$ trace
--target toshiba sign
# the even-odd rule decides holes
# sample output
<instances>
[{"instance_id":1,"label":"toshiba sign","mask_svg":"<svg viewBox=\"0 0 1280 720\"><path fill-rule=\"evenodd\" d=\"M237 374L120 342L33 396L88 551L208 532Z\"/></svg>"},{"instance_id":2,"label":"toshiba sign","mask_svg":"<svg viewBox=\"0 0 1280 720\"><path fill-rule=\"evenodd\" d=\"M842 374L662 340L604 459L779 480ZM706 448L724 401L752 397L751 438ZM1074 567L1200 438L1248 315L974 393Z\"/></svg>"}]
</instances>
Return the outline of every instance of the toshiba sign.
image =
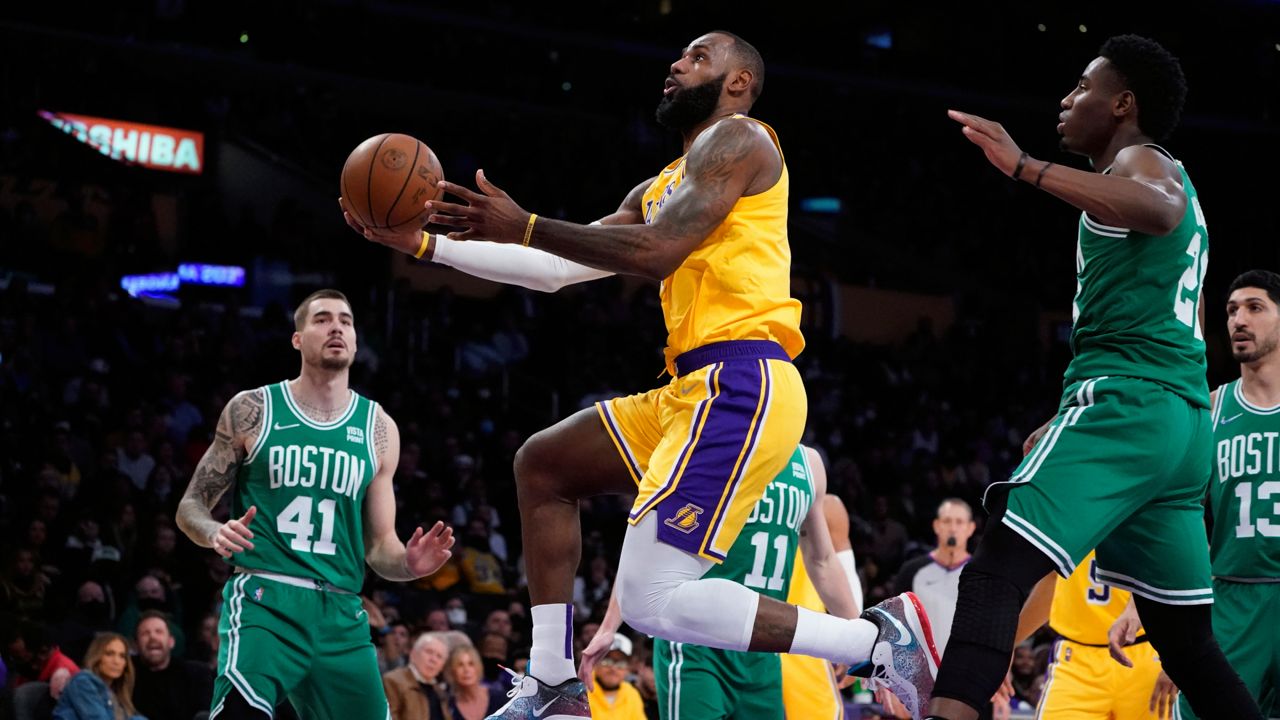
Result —
<instances>
[{"instance_id":1,"label":"toshiba sign","mask_svg":"<svg viewBox=\"0 0 1280 720\"><path fill-rule=\"evenodd\" d=\"M184 129L135 123L126 121L41 110L38 114L52 125L111 158L124 163L141 165L153 169L195 174L201 173L204 165L203 147L204 141L203 133Z\"/></svg>"}]
</instances>

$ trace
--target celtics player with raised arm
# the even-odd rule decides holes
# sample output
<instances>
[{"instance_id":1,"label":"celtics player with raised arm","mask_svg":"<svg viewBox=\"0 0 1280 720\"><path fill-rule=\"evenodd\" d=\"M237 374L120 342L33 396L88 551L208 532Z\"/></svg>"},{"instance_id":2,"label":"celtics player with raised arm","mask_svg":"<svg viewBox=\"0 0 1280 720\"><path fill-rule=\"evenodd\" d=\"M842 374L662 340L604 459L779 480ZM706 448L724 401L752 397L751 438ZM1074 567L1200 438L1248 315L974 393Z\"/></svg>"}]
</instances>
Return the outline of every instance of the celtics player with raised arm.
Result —
<instances>
[{"instance_id":1,"label":"celtics player with raised arm","mask_svg":"<svg viewBox=\"0 0 1280 720\"><path fill-rule=\"evenodd\" d=\"M202 458L178 508L177 523L195 544L213 549L235 568L223 591L218 668L210 717L231 720L270 718L287 697L302 719L383 720L389 713L365 614L358 595L365 577L364 563L387 580L408 581L432 573L451 557L452 531L439 522L428 533L418 528L406 547L396 535L392 479L399 455L399 433L394 421L374 402L348 389L348 372L356 350L356 331L349 301L337 290L321 290L307 297L297 308L292 343L303 359L299 378L236 394L218 421L214 442ZM232 520L220 523L209 512L227 490L232 490Z\"/></svg>"},{"instance_id":2,"label":"celtics player with raised arm","mask_svg":"<svg viewBox=\"0 0 1280 720\"><path fill-rule=\"evenodd\" d=\"M1099 581L1134 593L1149 637L1166 671L1202 717L1258 720L1262 715L1213 638L1208 543L1204 540L1201 499L1206 490L1213 453L1204 347L1197 309L1208 256L1208 233L1196 191L1183 165L1156 143L1173 132L1187 91L1180 64L1164 47L1146 38L1126 34L1108 39L1061 102L1058 128L1063 149L1089 158L1093 171L1068 168L1028 156L998 123L952 110L950 115L1000 172L1070 203L1081 211L1076 234L1077 287L1071 343L1074 356L1066 372L1059 413L1008 481L991 485L983 501L994 519L961 578L953 628L926 717L954 720L971 720L1000 684L1009 665L1020 610L1033 587L1053 570L1066 578L1095 546Z\"/></svg>"},{"instance_id":3,"label":"celtics player with raised arm","mask_svg":"<svg viewBox=\"0 0 1280 720\"><path fill-rule=\"evenodd\" d=\"M857 618L859 611L846 573L834 547L824 511L827 479L821 458L812 448L798 445L786 467L773 479L749 514L745 525L723 563L712 567L703 578L720 578L738 583L782 602L789 598L797 554L803 556L803 565L821 601L838 617ZM659 716L664 720L784 720L788 715L784 700L782 667L779 654L727 650L654 638L653 665L658 694ZM578 677L590 685L594 663L605 655L622 620L615 595L597 633L583 653ZM809 689L815 696L830 694L833 684L825 677L824 682Z\"/></svg>"}]
</instances>

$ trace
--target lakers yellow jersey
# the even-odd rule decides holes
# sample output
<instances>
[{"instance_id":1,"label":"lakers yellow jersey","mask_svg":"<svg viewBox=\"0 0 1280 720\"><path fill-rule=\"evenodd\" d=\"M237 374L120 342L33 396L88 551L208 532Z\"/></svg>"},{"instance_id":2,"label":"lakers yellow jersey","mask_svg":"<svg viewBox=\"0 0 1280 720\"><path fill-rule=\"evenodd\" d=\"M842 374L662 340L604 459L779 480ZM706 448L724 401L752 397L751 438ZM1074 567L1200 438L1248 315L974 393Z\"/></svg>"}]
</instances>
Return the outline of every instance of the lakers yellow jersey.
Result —
<instances>
[{"instance_id":1,"label":"lakers yellow jersey","mask_svg":"<svg viewBox=\"0 0 1280 720\"><path fill-rule=\"evenodd\" d=\"M1105 646L1108 642L1107 634L1110 627L1123 611L1130 600L1130 593L1101 583L1096 577L1096 562L1094 552L1090 552L1068 579L1058 577L1050 613L1050 625L1053 630L1068 639L1086 645Z\"/></svg>"},{"instance_id":2,"label":"lakers yellow jersey","mask_svg":"<svg viewBox=\"0 0 1280 720\"><path fill-rule=\"evenodd\" d=\"M786 601L790 604L797 605L816 612L826 613L825 605L820 598L812 581L809 577L805 568L801 551L797 549L791 576L791 583Z\"/></svg>"},{"instance_id":3,"label":"lakers yellow jersey","mask_svg":"<svg viewBox=\"0 0 1280 720\"><path fill-rule=\"evenodd\" d=\"M673 359L682 353L715 342L735 340L771 340L779 343L792 359L805 347L799 327L802 305L790 295L790 252L787 231L789 176L784 160L779 180L763 193L741 197L723 220L661 285L660 298L668 333L666 357L669 372L675 374ZM682 156L665 167L645 192L642 200L646 225L654 223L666 202L677 192L684 179L686 157ZM719 122L759 122L782 152L775 132L768 125L742 115L734 115Z\"/></svg>"}]
</instances>

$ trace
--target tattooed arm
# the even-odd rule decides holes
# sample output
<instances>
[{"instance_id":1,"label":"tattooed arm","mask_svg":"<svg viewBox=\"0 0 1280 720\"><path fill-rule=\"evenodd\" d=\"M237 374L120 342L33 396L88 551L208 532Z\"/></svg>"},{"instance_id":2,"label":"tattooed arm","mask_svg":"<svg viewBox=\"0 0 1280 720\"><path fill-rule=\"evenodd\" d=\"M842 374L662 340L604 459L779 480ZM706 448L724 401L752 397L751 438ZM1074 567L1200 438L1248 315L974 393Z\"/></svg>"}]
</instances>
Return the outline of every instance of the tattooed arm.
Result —
<instances>
[{"instance_id":1,"label":"tattooed arm","mask_svg":"<svg viewBox=\"0 0 1280 720\"><path fill-rule=\"evenodd\" d=\"M740 198L765 191L776 183L782 172L782 157L764 127L747 119L723 119L700 134L687 151L683 183L668 199L652 224L587 226L538 217L532 230L529 245L598 269L638 276L657 281L669 276L700 243L722 222ZM481 194L450 182L441 183L446 191L470 203L465 205L432 200L430 221L467 230L449 234L452 239L522 243L531 216L501 190L477 174Z\"/></svg>"},{"instance_id":2,"label":"tattooed arm","mask_svg":"<svg viewBox=\"0 0 1280 720\"><path fill-rule=\"evenodd\" d=\"M379 407L375 418L374 437L375 452L378 458L378 469L366 493L364 504L364 534L366 563L381 577L395 581L408 581L433 573L449 559L453 543L452 530L439 521L428 533L418 526L407 545L400 541L395 530L396 506L393 487L393 479L398 463L400 451L400 436L395 422Z\"/></svg>"},{"instance_id":3,"label":"tattooed arm","mask_svg":"<svg viewBox=\"0 0 1280 720\"><path fill-rule=\"evenodd\" d=\"M263 396L259 390L240 392L225 407L218 421L213 442L200 461L178 507L176 521L179 528L197 545L213 549L224 557L254 547L251 541L253 534L247 527L256 513L256 507L252 508L241 518L220 523L212 517L211 510L232 484L250 445L257 437L263 417Z\"/></svg>"}]
</instances>

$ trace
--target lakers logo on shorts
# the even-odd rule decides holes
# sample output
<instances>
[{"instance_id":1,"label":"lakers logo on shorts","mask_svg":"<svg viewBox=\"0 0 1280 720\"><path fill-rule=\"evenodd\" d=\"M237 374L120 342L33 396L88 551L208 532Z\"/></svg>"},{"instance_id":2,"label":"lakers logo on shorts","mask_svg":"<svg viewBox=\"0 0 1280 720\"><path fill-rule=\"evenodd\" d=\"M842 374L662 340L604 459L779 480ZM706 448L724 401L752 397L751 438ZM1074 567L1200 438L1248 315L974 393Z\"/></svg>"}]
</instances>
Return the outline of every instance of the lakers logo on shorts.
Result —
<instances>
[{"instance_id":1,"label":"lakers logo on shorts","mask_svg":"<svg viewBox=\"0 0 1280 720\"><path fill-rule=\"evenodd\" d=\"M699 516L704 512L703 508L688 502L676 512L672 517L668 518L664 521L665 524L684 533L688 534L700 527Z\"/></svg>"}]
</instances>

